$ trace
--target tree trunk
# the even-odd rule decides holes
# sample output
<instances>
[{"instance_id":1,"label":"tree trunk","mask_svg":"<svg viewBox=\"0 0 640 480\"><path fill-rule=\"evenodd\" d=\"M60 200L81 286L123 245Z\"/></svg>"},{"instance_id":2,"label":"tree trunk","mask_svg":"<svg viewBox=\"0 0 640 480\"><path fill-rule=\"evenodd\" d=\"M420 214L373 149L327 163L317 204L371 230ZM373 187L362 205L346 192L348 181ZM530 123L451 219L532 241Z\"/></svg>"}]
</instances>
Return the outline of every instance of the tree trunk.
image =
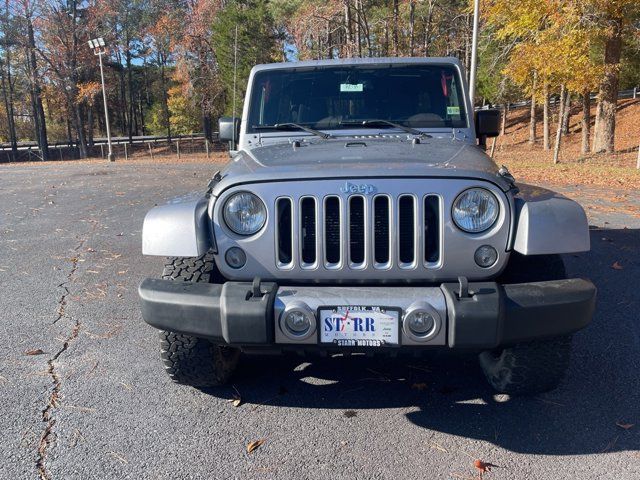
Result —
<instances>
[{"instance_id":1,"label":"tree trunk","mask_svg":"<svg viewBox=\"0 0 640 480\"><path fill-rule=\"evenodd\" d=\"M141 129L141 133L144 137L146 134L146 128L144 112L143 103L141 98L140 95L138 99L139 107L140 121Z\"/></svg>"},{"instance_id":2,"label":"tree trunk","mask_svg":"<svg viewBox=\"0 0 640 480\"><path fill-rule=\"evenodd\" d=\"M389 36L389 27L388 22L386 19L384 22L384 56L389 56L389 45L390 41Z\"/></svg>"},{"instance_id":3,"label":"tree trunk","mask_svg":"<svg viewBox=\"0 0 640 480\"><path fill-rule=\"evenodd\" d=\"M344 47L346 57L351 57L352 55L353 37L352 32L351 9L349 0L344 0L344 13L345 31L346 41Z\"/></svg>"},{"instance_id":4,"label":"tree trunk","mask_svg":"<svg viewBox=\"0 0 640 480\"><path fill-rule=\"evenodd\" d=\"M168 142L171 143L171 135L170 114L168 106L168 98L166 82L165 71L165 65L163 60L161 63L161 84L163 99L163 105L164 109L167 132Z\"/></svg>"},{"instance_id":5,"label":"tree trunk","mask_svg":"<svg viewBox=\"0 0 640 480\"><path fill-rule=\"evenodd\" d=\"M393 42L394 56L399 56L400 51L399 48L399 27L398 23L399 17L399 0L393 0Z\"/></svg>"},{"instance_id":6,"label":"tree trunk","mask_svg":"<svg viewBox=\"0 0 640 480\"><path fill-rule=\"evenodd\" d=\"M556 164L559 162L559 155L561 140L563 132L563 122L565 111L570 101L570 96L564 84L563 86L562 84L561 89L559 104L558 121L557 128L556 137L553 156L553 163Z\"/></svg>"},{"instance_id":7,"label":"tree trunk","mask_svg":"<svg viewBox=\"0 0 640 480\"><path fill-rule=\"evenodd\" d=\"M571 94L568 90L565 97L566 105L563 111L562 121L562 125L563 135L569 135L570 112L571 108L570 109L571 103Z\"/></svg>"},{"instance_id":8,"label":"tree trunk","mask_svg":"<svg viewBox=\"0 0 640 480\"><path fill-rule=\"evenodd\" d=\"M529 134L529 139L528 143L531 145L535 144L537 140L537 134L536 99L537 75L534 71L532 87L531 104L530 111Z\"/></svg>"},{"instance_id":9,"label":"tree trunk","mask_svg":"<svg viewBox=\"0 0 640 480\"><path fill-rule=\"evenodd\" d=\"M431 28L433 16L434 4L434 0L429 0L429 7L427 17L425 24L424 39L424 47L423 45L424 50L423 55L425 56L429 56L429 52L431 32Z\"/></svg>"},{"instance_id":10,"label":"tree trunk","mask_svg":"<svg viewBox=\"0 0 640 480\"><path fill-rule=\"evenodd\" d=\"M358 57L362 57L362 27L360 21L361 0L355 0L354 5L356 25L356 37L357 45Z\"/></svg>"},{"instance_id":11,"label":"tree trunk","mask_svg":"<svg viewBox=\"0 0 640 480\"><path fill-rule=\"evenodd\" d=\"M467 78L467 82L470 82L471 64L472 39L473 25L473 18L471 14L467 14L467 15L463 17L465 23L463 31L464 41L464 66Z\"/></svg>"},{"instance_id":12,"label":"tree trunk","mask_svg":"<svg viewBox=\"0 0 640 480\"><path fill-rule=\"evenodd\" d=\"M67 110L67 115L65 116L66 120L67 141L68 147L72 147L74 142L73 142L71 126L71 122L69 113ZM67 109L68 111L68 106Z\"/></svg>"},{"instance_id":13,"label":"tree trunk","mask_svg":"<svg viewBox=\"0 0 640 480\"><path fill-rule=\"evenodd\" d=\"M207 113L203 112L203 119L202 117L203 125L203 130L205 138L209 140L209 141L213 141L212 136L213 131L212 126L212 120L211 116Z\"/></svg>"},{"instance_id":14,"label":"tree trunk","mask_svg":"<svg viewBox=\"0 0 640 480\"><path fill-rule=\"evenodd\" d=\"M500 135L504 137L506 130L506 126L507 118L509 111L509 105L505 103L505 106L503 110L501 126Z\"/></svg>"},{"instance_id":15,"label":"tree trunk","mask_svg":"<svg viewBox=\"0 0 640 480\"><path fill-rule=\"evenodd\" d=\"M543 112L543 150L550 150L550 133L549 110L549 99L548 84L545 83L544 87Z\"/></svg>"},{"instance_id":16,"label":"tree trunk","mask_svg":"<svg viewBox=\"0 0 640 480\"><path fill-rule=\"evenodd\" d=\"M605 42L604 65L605 70L599 88L598 99L599 105L597 111L596 123L594 137L593 151L597 153L604 152L610 153L614 151L615 127L616 114L619 83L619 69L622 44L622 20L617 19L614 23L613 30Z\"/></svg>"},{"instance_id":17,"label":"tree trunk","mask_svg":"<svg viewBox=\"0 0 640 480\"><path fill-rule=\"evenodd\" d=\"M29 77L31 101L34 120L36 137L43 161L49 159L48 138L47 139L46 120L42 100L42 96L36 57L36 53L35 37L32 20L29 14L26 19L27 27L27 64Z\"/></svg>"},{"instance_id":18,"label":"tree trunk","mask_svg":"<svg viewBox=\"0 0 640 480\"><path fill-rule=\"evenodd\" d=\"M132 140L134 132L133 130L134 126L134 94L133 81L131 61L131 53L129 44L129 40L127 37L126 42L126 66L127 70L128 102L128 115L129 119L128 124L128 133L129 143L132 144Z\"/></svg>"},{"instance_id":19,"label":"tree trunk","mask_svg":"<svg viewBox=\"0 0 640 480\"><path fill-rule=\"evenodd\" d=\"M74 89L72 89L74 95L69 98L69 101L74 103L74 110L75 126L78 144L78 148L80 156L80 158L87 158L88 154L87 147L85 131L84 118L82 110L82 105L76 101L75 103L73 99L77 98L77 91Z\"/></svg>"},{"instance_id":20,"label":"tree trunk","mask_svg":"<svg viewBox=\"0 0 640 480\"><path fill-rule=\"evenodd\" d=\"M358 15L359 20L362 24L363 31L365 38L367 46L368 54L369 58L373 56L373 49L372 45L370 28L366 14L366 10L362 6L362 0L360 0L360 9Z\"/></svg>"},{"instance_id":21,"label":"tree trunk","mask_svg":"<svg viewBox=\"0 0 640 480\"><path fill-rule=\"evenodd\" d=\"M409 55L414 57L415 43L415 4L413 0L409 1Z\"/></svg>"},{"instance_id":22,"label":"tree trunk","mask_svg":"<svg viewBox=\"0 0 640 480\"><path fill-rule=\"evenodd\" d=\"M119 75L119 97L121 106L120 110L121 132L124 137L128 134L127 104L126 91L126 85L125 78L124 69L120 68Z\"/></svg>"},{"instance_id":23,"label":"tree trunk","mask_svg":"<svg viewBox=\"0 0 640 480\"><path fill-rule=\"evenodd\" d=\"M18 156L17 143L17 138L15 124L13 101L13 87L10 70L11 68L10 60L7 60L6 65L7 71L6 75L1 72L0 73L2 84L2 90L5 109L7 116L7 127L11 149L11 153L10 157L11 161L16 161ZM10 57L7 46L7 58Z\"/></svg>"},{"instance_id":24,"label":"tree trunk","mask_svg":"<svg viewBox=\"0 0 640 480\"><path fill-rule=\"evenodd\" d=\"M89 147L93 148L94 144L94 138L93 134L94 128L94 114L92 105L88 105L87 112L87 138Z\"/></svg>"},{"instance_id":25,"label":"tree trunk","mask_svg":"<svg viewBox=\"0 0 640 480\"><path fill-rule=\"evenodd\" d=\"M584 156L589 152L590 138L590 107L591 109L590 92L586 89L581 96L582 102L582 107L583 113L581 122L582 138L581 152Z\"/></svg>"}]
</instances>

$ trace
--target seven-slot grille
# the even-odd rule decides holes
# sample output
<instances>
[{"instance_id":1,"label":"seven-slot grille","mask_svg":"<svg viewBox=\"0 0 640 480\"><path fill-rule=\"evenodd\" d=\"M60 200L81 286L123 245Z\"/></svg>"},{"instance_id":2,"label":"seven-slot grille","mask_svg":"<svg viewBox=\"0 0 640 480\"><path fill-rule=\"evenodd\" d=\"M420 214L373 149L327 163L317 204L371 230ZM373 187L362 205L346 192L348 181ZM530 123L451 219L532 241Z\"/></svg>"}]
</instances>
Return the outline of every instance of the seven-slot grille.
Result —
<instances>
[{"instance_id":1,"label":"seven-slot grille","mask_svg":"<svg viewBox=\"0 0 640 480\"><path fill-rule=\"evenodd\" d=\"M297 266L303 269L314 269L322 266L327 269L388 269L396 266L402 269L437 268L441 257L441 201L439 196L403 194L396 197L380 194L372 197L355 194L345 197L331 194L323 198L304 196L298 198L282 197L278 198L275 205L276 223L276 263L278 268L285 270Z\"/></svg>"}]
</instances>

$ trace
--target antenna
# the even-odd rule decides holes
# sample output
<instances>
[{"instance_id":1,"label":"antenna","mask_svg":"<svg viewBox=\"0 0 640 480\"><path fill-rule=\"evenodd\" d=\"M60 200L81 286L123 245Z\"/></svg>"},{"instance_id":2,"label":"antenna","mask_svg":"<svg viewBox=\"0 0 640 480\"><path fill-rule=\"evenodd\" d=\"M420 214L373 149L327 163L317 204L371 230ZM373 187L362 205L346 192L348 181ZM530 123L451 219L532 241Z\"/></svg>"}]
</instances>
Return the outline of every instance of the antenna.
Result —
<instances>
[{"instance_id":1,"label":"antenna","mask_svg":"<svg viewBox=\"0 0 640 480\"><path fill-rule=\"evenodd\" d=\"M237 73L237 51L238 31L238 27L237 23L235 27L234 50L234 66L233 89L232 112L232 126L233 130L232 137L232 146L235 150L236 142L235 136L236 134L236 95Z\"/></svg>"}]
</instances>

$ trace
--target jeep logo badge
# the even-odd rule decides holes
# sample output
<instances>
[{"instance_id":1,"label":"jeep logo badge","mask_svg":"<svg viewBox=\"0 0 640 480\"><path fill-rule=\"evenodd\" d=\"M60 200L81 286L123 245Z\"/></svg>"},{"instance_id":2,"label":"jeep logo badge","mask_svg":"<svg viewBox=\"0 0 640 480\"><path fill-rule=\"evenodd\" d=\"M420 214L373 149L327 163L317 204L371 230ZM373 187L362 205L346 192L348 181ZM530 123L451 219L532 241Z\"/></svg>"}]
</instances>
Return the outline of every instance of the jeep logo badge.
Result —
<instances>
[{"instance_id":1,"label":"jeep logo badge","mask_svg":"<svg viewBox=\"0 0 640 480\"><path fill-rule=\"evenodd\" d=\"M353 183L346 181L343 186L340 187L340 191L343 193L358 193L368 195L374 194L377 190L375 186L371 184L359 184Z\"/></svg>"}]
</instances>

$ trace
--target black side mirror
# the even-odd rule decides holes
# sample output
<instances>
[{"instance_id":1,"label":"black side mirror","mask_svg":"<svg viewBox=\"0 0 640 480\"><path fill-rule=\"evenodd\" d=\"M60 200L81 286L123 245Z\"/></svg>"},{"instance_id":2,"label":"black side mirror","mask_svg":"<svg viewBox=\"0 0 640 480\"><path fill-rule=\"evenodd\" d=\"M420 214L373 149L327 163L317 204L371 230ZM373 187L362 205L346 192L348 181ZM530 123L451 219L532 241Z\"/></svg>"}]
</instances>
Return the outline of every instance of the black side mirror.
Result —
<instances>
[{"instance_id":1,"label":"black side mirror","mask_svg":"<svg viewBox=\"0 0 640 480\"><path fill-rule=\"evenodd\" d=\"M480 139L490 137L494 137L499 136L500 130L501 111L497 109L489 109L485 110L479 110L476 112L475 121L476 136Z\"/></svg>"},{"instance_id":2,"label":"black side mirror","mask_svg":"<svg viewBox=\"0 0 640 480\"><path fill-rule=\"evenodd\" d=\"M221 142L233 142L232 149L233 149L238 140L240 131L240 119L231 117L219 117L219 132L218 137Z\"/></svg>"},{"instance_id":3,"label":"black side mirror","mask_svg":"<svg viewBox=\"0 0 640 480\"><path fill-rule=\"evenodd\" d=\"M476 136L478 139L478 143L481 148L486 149L486 139L489 137L497 137L500 132L500 126L501 112L497 109L488 109L484 110L478 110L475 114L475 124Z\"/></svg>"}]
</instances>

